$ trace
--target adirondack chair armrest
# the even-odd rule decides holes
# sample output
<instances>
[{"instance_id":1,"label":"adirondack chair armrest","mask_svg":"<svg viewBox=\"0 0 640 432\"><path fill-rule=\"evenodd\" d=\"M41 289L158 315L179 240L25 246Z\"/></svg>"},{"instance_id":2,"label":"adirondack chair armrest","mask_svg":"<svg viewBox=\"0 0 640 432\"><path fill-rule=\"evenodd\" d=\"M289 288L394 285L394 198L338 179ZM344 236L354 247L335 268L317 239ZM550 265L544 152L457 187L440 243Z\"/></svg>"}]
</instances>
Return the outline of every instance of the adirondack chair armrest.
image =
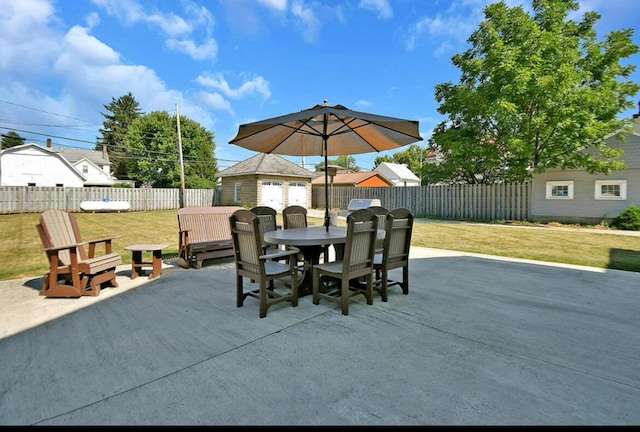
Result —
<instances>
[{"instance_id":1,"label":"adirondack chair armrest","mask_svg":"<svg viewBox=\"0 0 640 432\"><path fill-rule=\"evenodd\" d=\"M95 239L89 240L84 242L90 245L93 244L101 243L105 242L109 242L113 240L121 237L121 235L114 235L116 236L112 236Z\"/></svg>"},{"instance_id":2,"label":"adirondack chair armrest","mask_svg":"<svg viewBox=\"0 0 640 432\"><path fill-rule=\"evenodd\" d=\"M292 247L289 248L289 249L278 252L276 252L265 254L258 257L261 259L272 259L282 258L293 255L297 255L300 252L298 248Z\"/></svg>"},{"instance_id":3,"label":"adirondack chair armrest","mask_svg":"<svg viewBox=\"0 0 640 432\"><path fill-rule=\"evenodd\" d=\"M96 244L104 244L105 254L109 254L112 253L112 240L120 237L120 235L111 236L95 239L90 240L84 242L89 245L88 256L90 258L94 258L96 253Z\"/></svg>"},{"instance_id":4,"label":"adirondack chair armrest","mask_svg":"<svg viewBox=\"0 0 640 432\"><path fill-rule=\"evenodd\" d=\"M77 243L52 247L48 247L44 248L44 251L48 253L49 252L57 252L61 250L70 250L87 244L87 242L80 242L82 243Z\"/></svg>"}]
</instances>

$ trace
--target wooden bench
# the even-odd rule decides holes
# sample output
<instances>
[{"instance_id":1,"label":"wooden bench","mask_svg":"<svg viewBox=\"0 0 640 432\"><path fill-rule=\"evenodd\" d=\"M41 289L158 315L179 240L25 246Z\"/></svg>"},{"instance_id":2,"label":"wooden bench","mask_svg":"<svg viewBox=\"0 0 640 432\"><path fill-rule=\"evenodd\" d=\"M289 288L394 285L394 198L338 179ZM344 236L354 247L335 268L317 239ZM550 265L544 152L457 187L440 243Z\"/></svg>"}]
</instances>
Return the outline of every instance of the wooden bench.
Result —
<instances>
[{"instance_id":1,"label":"wooden bench","mask_svg":"<svg viewBox=\"0 0 640 432\"><path fill-rule=\"evenodd\" d=\"M219 206L215 207L187 207L177 210L179 233L179 253L178 264L184 267L201 268L204 260L208 259L234 256L233 245L230 227L229 216L242 207L236 206Z\"/></svg>"}]
</instances>

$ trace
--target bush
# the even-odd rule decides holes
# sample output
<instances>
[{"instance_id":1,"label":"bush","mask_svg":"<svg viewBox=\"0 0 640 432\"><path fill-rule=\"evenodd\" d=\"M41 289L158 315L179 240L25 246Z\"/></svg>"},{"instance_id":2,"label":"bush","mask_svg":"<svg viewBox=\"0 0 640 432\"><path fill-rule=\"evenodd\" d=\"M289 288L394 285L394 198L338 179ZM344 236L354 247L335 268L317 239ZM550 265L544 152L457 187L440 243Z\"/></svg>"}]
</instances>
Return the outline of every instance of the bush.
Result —
<instances>
[{"instance_id":1,"label":"bush","mask_svg":"<svg viewBox=\"0 0 640 432\"><path fill-rule=\"evenodd\" d=\"M612 223L612 227L623 230L640 231L640 206L632 205L627 207L617 216L613 219Z\"/></svg>"}]
</instances>

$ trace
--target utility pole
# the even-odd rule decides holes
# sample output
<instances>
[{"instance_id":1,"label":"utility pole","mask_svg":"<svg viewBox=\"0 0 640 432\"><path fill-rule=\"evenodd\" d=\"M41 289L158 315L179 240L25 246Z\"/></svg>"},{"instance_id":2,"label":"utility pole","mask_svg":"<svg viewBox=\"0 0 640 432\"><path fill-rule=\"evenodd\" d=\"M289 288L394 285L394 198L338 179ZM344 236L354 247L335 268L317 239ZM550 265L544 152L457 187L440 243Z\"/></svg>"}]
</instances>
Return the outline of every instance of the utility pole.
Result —
<instances>
[{"instance_id":1,"label":"utility pole","mask_svg":"<svg viewBox=\"0 0 640 432\"><path fill-rule=\"evenodd\" d=\"M180 178L181 182L180 187L180 198L179 196L180 203L180 207L183 208L185 207L185 187L184 168L183 157L181 136L180 123L180 119L178 105L176 102L177 133L178 137L179 158L180 170Z\"/></svg>"}]
</instances>

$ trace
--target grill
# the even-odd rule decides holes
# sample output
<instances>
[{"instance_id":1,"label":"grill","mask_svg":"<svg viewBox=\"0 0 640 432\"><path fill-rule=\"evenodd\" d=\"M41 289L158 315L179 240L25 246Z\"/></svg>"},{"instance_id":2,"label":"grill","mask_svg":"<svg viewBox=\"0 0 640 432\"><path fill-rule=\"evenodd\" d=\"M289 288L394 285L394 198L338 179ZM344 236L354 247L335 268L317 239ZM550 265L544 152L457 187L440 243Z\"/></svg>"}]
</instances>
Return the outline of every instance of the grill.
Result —
<instances>
[{"instance_id":1,"label":"grill","mask_svg":"<svg viewBox=\"0 0 640 432\"><path fill-rule=\"evenodd\" d=\"M378 199L352 199L349 203L347 208L349 212L361 209L365 209L372 206L381 206L381 201Z\"/></svg>"}]
</instances>

